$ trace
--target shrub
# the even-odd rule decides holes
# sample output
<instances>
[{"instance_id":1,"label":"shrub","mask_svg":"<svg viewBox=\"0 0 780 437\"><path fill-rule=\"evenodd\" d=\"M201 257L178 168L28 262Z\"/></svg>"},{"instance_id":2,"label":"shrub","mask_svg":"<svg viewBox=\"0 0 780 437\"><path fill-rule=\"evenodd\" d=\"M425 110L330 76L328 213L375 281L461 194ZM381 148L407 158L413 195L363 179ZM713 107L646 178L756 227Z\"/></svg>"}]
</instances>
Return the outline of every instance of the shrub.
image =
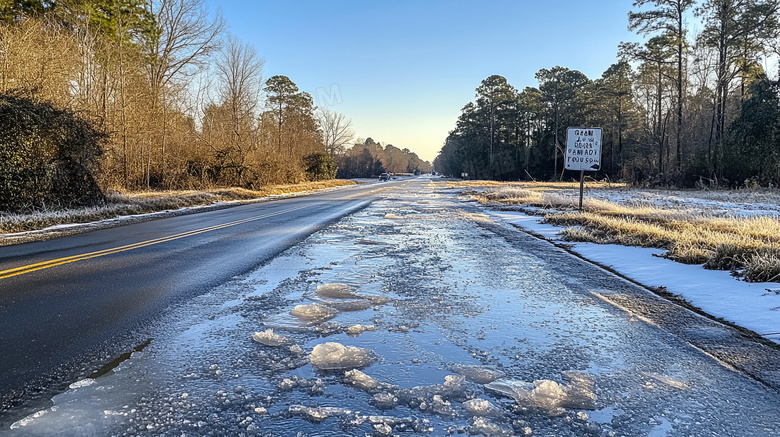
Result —
<instances>
[{"instance_id":1,"label":"shrub","mask_svg":"<svg viewBox=\"0 0 780 437\"><path fill-rule=\"evenodd\" d=\"M91 123L68 110L56 108L51 104L12 94L0 94L0 211L17 211L99 205L106 201L91 172L96 169L106 135Z\"/></svg>"}]
</instances>

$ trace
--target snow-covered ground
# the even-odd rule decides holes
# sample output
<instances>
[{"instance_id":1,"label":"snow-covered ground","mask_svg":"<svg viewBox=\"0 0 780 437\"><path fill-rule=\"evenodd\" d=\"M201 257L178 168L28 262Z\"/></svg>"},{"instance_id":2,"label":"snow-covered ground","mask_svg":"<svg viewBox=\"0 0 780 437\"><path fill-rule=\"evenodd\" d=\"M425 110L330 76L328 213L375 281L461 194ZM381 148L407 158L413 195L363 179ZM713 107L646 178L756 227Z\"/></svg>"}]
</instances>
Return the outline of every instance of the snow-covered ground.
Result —
<instances>
[{"instance_id":1,"label":"snow-covered ground","mask_svg":"<svg viewBox=\"0 0 780 437\"><path fill-rule=\"evenodd\" d=\"M566 245L583 257L613 269L629 278L650 287L665 287L670 292L681 296L707 313L751 330L780 344L780 283L749 283L736 278L726 271L705 270L701 265L685 265L657 256L664 252L658 249L589 243L576 243L565 241ZM587 196L620 203L643 202L657 206L677 209L683 207L697 211L726 215L743 216L780 214L780 204L753 203L743 196L735 201L734 196L723 193L643 190L592 190ZM556 243L565 243L559 234L561 227L541 223L544 217L528 215L520 212L485 209L491 216L542 236Z\"/></svg>"}]
</instances>

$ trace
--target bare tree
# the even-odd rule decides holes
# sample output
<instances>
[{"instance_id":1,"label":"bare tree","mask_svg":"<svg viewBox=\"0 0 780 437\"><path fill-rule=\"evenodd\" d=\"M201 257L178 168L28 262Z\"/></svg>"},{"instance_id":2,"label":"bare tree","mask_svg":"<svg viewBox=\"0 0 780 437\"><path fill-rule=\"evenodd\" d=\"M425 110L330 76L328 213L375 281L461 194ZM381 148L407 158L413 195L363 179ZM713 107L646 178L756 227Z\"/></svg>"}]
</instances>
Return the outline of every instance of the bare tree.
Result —
<instances>
[{"instance_id":1,"label":"bare tree","mask_svg":"<svg viewBox=\"0 0 780 437\"><path fill-rule=\"evenodd\" d=\"M323 108L319 110L317 115L322 133L323 140L326 150L332 157L343 152L345 145L350 143L353 140L355 133L352 127L352 123L351 119L347 119L344 114Z\"/></svg>"},{"instance_id":2,"label":"bare tree","mask_svg":"<svg viewBox=\"0 0 780 437\"><path fill-rule=\"evenodd\" d=\"M213 19L209 14L205 2L201 0L153 0L148 3L148 12L156 17L155 26L146 40L144 46L148 62L146 67L152 94L152 111L160 110L162 126L159 140L160 160L160 170L163 184L165 182L165 166L167 131L167 110L166 91L179 79L190 76L220 45L220 37L227 25L219 12Z\"/></svg>"}]
</instances>

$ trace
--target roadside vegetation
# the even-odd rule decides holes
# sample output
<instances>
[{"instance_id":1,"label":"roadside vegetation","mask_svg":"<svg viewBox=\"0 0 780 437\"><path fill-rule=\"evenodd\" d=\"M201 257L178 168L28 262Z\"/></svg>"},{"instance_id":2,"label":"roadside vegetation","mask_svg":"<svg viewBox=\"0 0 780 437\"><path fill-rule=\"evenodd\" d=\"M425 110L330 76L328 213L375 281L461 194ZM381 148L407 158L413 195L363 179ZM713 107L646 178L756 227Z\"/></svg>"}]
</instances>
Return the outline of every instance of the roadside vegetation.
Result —
<instances>
[{"instance_id":1,"label":"roadside vegetation","mask_svg":"<svg viewBox=\"0 0 780 437\"><path fill-rule=\"evenodd\" d=\"M502 75L491 75L476 86L473 102L466 102L434 164L435 170L454 177L467 173L469 179L498 180L563 180L576 174L563 170L567 127L603 127L601 167L595 175L599 179L621 180L641 186L666 187L759 187L780 186L780 150L776 146L780 129L780 81L775 67L769 67L760 60L780 53L780 1L774 0L636 0L627 12L629 29L636 32L638 42L620 42L615 61L596 78L561 64L541 69L525 83L512 84Z\"/></svg>"},{"instance_id":2,"label":"roadside vegetation","mask_svg":"<svg viewBox=\"0 0 780 437\"><path fill-rule=\"evenodd\" d=\"M527 213L545 216L545 222L563 227L562 234L566 240L572 241L659 248L666 250L665 256L676 261L689 264L703 264L707 269L730 270L749 281L762 282L780 282L780 220L775 216L721 216L703 209L669 206L659 206L640 201L620 202L585 197L582 211L578 211L578 196L574 193L579 184L527 183L511 183L499 184L494 182L472 181L449 183L452 188L460 188L463 193L482 203L521 210ZM588 185L589 189L601 189L605 190L623 188L614 184L597 183ZM740 196L740 192L734 192L733 197L736 201Z\"/></svg>"},{"instance_id":3,"label":"roadside vegetation","mask_svg":"<svg viewBox=\"0 0 780 437\"><path fill-rule=\"evenodd\" d=\"M34 0L18 2L0 1L0 219L6 231L40 227L36 225L16 225L18 214L50 216L36 213L63 210L62 216L71 217L70 209L90 207L98 218L118 211L145 212L156 208L139 202L143 195L128 194L120 200L108 193L160 191L159 202L186 205L199 202L190 190L200 190L206 198L232 199L237 189L216 195L220 188L238 187L258 194L276 190L277 186L335 179L339 170L348 177L370 177L385 172L430 172L430 165L411 151L368 139L357 141L349 119L345 115L326 108L340 99L339 89L317 90L317 97L298 88L294 81L285 75L263 76L264 60L254 47L231 34L219 10L210 10L206 0L75 0L51 1Z\"/></svg>"},{"instance_id":4,"label":"roadside vegetation","mask_svg":"<svg viewBox=\"0 0 780 437\"><path fill-rule=\"evenodd\" d=\"M255 190L236 188L215 189L211 190L128 192L108 192L104 205L67 209L43 210L30 213L0 214L0 233L9 233L36 230L57 225L89 222L115 218L121 216L152 213L189 207L213 205L220 202L247 202L267 200L267 196L289 195L356 184L352 181L340 180L328 180L308 183L270 186Z\"/></svg>"}]
</instances>

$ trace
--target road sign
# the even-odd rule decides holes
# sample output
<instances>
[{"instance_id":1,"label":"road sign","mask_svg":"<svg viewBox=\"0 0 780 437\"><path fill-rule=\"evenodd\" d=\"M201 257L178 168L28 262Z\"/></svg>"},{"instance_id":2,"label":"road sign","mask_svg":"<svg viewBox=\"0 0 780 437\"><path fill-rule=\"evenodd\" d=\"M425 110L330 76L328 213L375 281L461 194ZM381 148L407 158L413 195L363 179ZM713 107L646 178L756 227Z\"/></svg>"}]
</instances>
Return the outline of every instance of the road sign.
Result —
<instances>
[{"instance_id":1,"label":"road sign","mask_svg":"<svg viewBox=\"0 0 780 437\"><path fill-rule=\"evenodd\" d=\"M565 170L598 171L601 167L601 148L602 128L595 128L569 127L567 131L567 145L565 157Z\"/></svg>"}]
</instances>

